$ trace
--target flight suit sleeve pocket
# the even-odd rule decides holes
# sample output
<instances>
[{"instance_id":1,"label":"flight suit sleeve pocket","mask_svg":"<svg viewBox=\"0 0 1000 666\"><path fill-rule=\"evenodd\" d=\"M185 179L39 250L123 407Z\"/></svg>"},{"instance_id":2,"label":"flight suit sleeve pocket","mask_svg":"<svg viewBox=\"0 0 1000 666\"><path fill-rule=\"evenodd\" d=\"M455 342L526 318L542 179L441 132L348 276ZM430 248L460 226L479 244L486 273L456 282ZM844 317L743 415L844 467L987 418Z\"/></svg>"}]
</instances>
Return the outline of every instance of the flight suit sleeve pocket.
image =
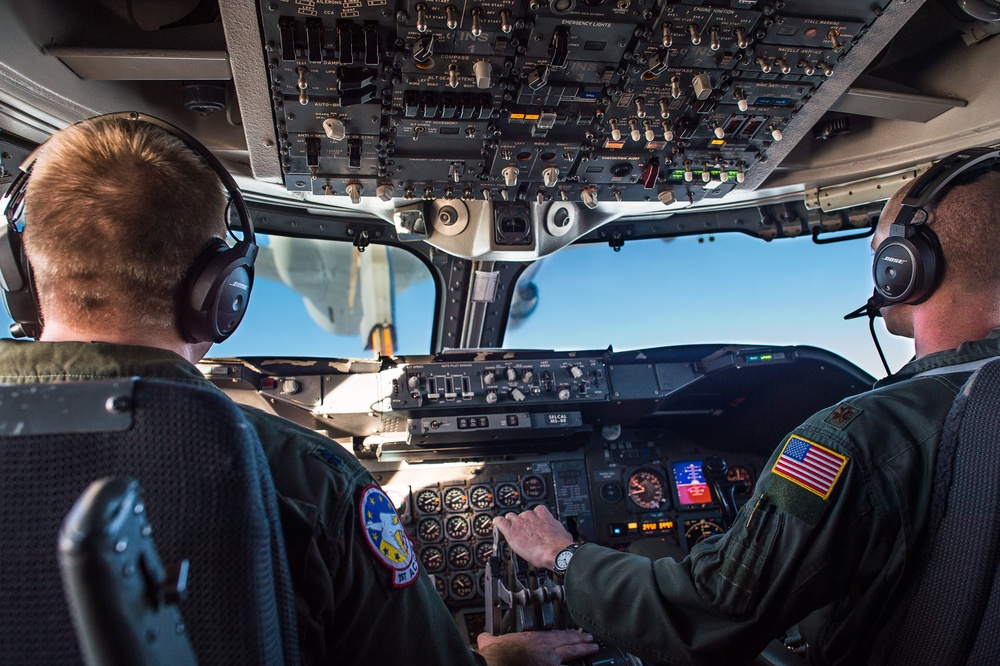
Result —
<instances>
[{"instance_id":1,"label":"flight suit sleeve pocket","mask_svg":"<svg viewBox=\"0 0 1000 666\"><path fill-rule=\"evenodd\" d=\"M775 511L772 504L756 510L751 526L747 528L745 514L740 514L742 519L728 534L709 545L695 547L692 551L692 571L697 591L703 600L721 612L730 615L742 615L748 612L760 584L761 575L774 547L782 519L781 515Z\"/></svg>"}]
</instances>

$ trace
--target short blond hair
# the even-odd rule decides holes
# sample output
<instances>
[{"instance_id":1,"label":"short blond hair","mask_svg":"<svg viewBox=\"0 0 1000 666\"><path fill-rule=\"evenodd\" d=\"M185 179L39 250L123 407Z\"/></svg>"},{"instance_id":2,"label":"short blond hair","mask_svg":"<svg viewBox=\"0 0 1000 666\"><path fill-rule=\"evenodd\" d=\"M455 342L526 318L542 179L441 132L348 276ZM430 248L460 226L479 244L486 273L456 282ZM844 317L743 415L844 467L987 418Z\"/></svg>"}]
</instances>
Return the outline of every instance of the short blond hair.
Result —
<instances>
[{"instance_id":1,"label":"short blond hair","mask_svg":"<svg viewBox=\"0 0 1000 666\"><path fill-rule=\"evenodd\" d=\"M927 223L939 239L944 259L943 278L959 285L967 292L986 290L1000 293L1000 260L997 250L1000 245L1000 172L993 170L975 170L959 177L945 192L930 203Z\"/></svg>"},{"instance_id":2,"label":"short blond hair","mask_svg":"<svg viewBox=\"0 0 1000 666\"><path fill-rule=\"evenodd\" d=\"M35 279L42 315L59 309L61 317L87 327L178 327L178 296L194 260L214 238L224 237L226 198L218 175L179 138L148 122L101 117L65 128L48 140L35 162L26 190L24 245Z\"/></svg>"}]
</instances>

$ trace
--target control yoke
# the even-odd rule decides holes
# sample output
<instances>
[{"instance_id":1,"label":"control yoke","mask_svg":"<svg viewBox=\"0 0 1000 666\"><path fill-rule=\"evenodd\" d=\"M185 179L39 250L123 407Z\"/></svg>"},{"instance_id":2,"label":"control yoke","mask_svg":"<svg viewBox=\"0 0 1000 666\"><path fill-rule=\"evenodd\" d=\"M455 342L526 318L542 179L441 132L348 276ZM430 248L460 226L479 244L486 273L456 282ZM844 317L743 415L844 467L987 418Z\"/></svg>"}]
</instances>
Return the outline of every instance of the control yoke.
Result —
<instances>
[{"instance_id":1,"label":"control yoke","mask_svg":"<svg viewBox=\"0 0 1000 666\"><path fill-rule=\"evenodd\" d=\"M738 510L735 498L736 493L745 494L749 489L746 480L731 481L727 478L728 472L728 466L724 459L718 456L709 456L704 459L703 469L712 489L712 493L718 503L722 516L723 526L728 531L735 523Z\"/></svg>"}]
</instances>

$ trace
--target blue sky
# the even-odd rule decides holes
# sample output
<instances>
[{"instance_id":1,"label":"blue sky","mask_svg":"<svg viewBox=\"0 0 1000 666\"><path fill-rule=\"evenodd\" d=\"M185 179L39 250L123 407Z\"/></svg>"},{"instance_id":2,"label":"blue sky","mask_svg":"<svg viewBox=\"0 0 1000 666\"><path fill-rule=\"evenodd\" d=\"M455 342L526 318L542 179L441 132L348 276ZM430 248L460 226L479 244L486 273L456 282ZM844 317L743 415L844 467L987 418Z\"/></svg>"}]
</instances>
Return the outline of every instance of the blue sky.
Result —
<instances>
[{"instance_id":1,"label":"blue sky","mask_svg":"<svg viewBox=\"0 0 1000 666\"><path fill-rule=\"evenodd\" d=\"M545 260L535 278L540 295L538 308L521 327L507 332L506 347L605 348L609 343L619 350L694 343L807 344L837 352L879 378L885 374L871 340L866 319L843 321L843 315L863 304L872 293L870 239L817 246L809 237L766 242L740 234L721 234L711 241L708 236L626 243L618 254L605 245L572 247ZM891 367L897 369L914 354L912 342L888 334L878 319L875 326Z\"/></svg>"}]
</instances>

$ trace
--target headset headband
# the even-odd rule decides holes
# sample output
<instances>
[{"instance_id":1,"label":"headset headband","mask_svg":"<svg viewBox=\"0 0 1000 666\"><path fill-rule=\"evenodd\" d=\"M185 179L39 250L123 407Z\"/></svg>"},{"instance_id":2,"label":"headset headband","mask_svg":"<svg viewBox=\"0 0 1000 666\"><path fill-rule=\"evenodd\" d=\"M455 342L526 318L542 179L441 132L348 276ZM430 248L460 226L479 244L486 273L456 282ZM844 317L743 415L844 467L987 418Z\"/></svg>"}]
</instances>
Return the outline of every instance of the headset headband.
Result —
<instances>
[{"instance_id":1,"label":"headset headband","mask_svg":"<svg viewBox=\"0 0 1000 666\"><path fill-rule=\"evenodd\" d=\"M917 212L922 210L930 201L960 175L989 160L1000 159L1000 149L981 147L958 152L943 158L917 179L901 201L901 209L891 224L905 226L910 225ZM916 224L924 223L922 220Z\"/></svg>"},{"instance_id":2,"label":"headset headband","mask_svg":"<svg viewBox=\"0 0 1000 666\"><path fill-rule=\"evenodd\" d=\"M253 280L253 264L257 254L256 238L251 218L241 191L230 173L206 147L188 133L163 120L133 111L107 114L84 120L76 124L90 123L96 120L117 119L150 123L176 137L203 160L218 176L240 221L242 236L231 249L221 238L211 245L197 260L190 276L179 314L181 331L189 342L213 341L220 342L229 337L243 318ZM16 337L40 337L41 322L30 269L16 224L22 213L28 179L43 143L26 158L6 195L9 199L4 211L6 225L0 233L0 295L16 324L11 329ZM230 226L228 218L225 223L228 230Z\"/></svg>"}]
</instances>

